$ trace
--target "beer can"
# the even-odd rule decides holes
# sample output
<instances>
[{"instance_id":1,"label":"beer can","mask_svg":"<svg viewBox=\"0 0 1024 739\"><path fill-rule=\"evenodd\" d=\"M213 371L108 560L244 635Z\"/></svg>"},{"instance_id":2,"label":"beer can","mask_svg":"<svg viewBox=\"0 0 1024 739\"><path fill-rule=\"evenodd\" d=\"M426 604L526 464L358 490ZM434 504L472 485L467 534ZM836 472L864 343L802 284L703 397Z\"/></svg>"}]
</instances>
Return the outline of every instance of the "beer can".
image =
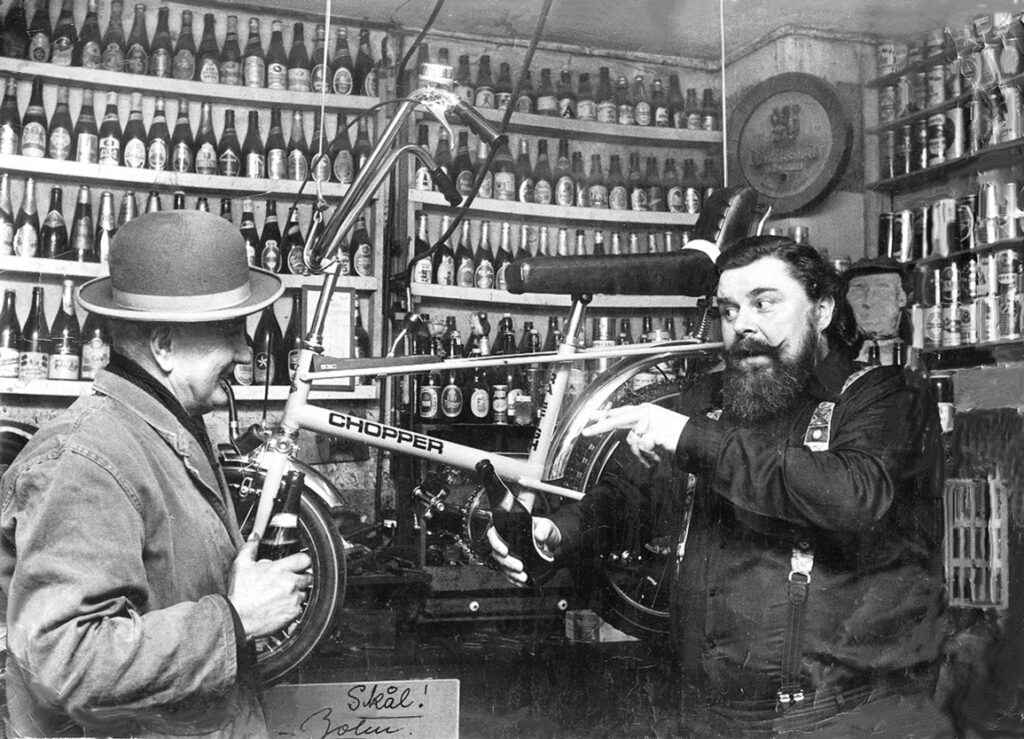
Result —
<instances>
[{"instance_id":1,"label":"beer can","mask_svg":"<svg viewBox=\"0 0 1024 739\"><path fill-rule=\"evenodd\" d=\"M883 76L893 74L896 70L896 55L894 42L890 41L883 41L877 45L876 49L877 69L878 76Z\"/></svg>"},{"instance_id":2,"label":"beer can","mask_svg":"<svg viewBox=\"0 0 1024 739\"><path fill-rule=\"evenodd\" d=\"M896 117L896 90L894 86L890 85L881 88L879 92L878 111L879 123L885 123L894 121Z\"/></svg>"},{"instance_id":3,"label":"beer can","mask_svg":"<svg viewBox=\"0 0 1024 739\"><path fill-rule=\"evenodd\" d=\"M960 336L960 319L958 302L943 303L941 315L942 324L941 341L941 346L946 347L955 347L961 345Z\"/></svg>"},{"instance_id":4,"label":"beer can","mask_svg":"<svg viewBox=\"0 0 1024 739\"><path fill-rule=\"evenodd\" d=\"M896 143L896 175L908 174L913 171L913 128L911 124L905 124L900 127L899 134Z\"/></svg>"},{"instance_id":5,"label":"beer can","mask_svg":"<svg viewBox=\"0 0 1024 739\"><path fill-rule=\"evenodd\" d=\"M1012 141L1021 137L1022 131L1021 90L1015 86L1009 85L1001 88L1002 98L1002 105L1001 109L1002 117L999 132L999 141L1004 142Z\"/></svg>"},{"instance_id":6,"label":"beer can","mask_svg":"<svg viewBox=\"0 0 1024 739\"><path fill-rule=\"evenodd\" d=\"M969 123L967 137L966 154L977 154L989 145L991 131L991 119L987 102L975 99L969 103L968 109Z\"/></svg>"},{"instance_id":7,"label":"beer can","mask_svg":"<svg viewBox=\"0 0 1024 739\"><path fill-rule=\"evenodd\" d=\"M894 42L893 45L894 72L899 72L903 70L907 67L910 48L906 43L900 42Z\"/></svg>"},{"instance_id":8,"label":"beer can","mask_svg":"<svg viewBox=\"0 0 1024 739\"><path fill-rule=\"evenodd\" d=\"M492 418L494 424L508 424L508 384L496 384L492 386L491 402Z\"/></svg>"},{"instance_id":9,"label":"beer can","mask_svg":"<svg viewBox=\"0 0 1024 739\"><path fill-rule=\"evenodd\" d=\"M925 71L915 71L907 74L911 98L910 105L912 112L923 111L927 107L928 93L928 73Z\"/></svg>"},{"instance_id":10,"label":"beer can","mask_svg":"<svg viewBox=\"0 0 1024 739\"><path fill-rule=\"evenodd\" d=\"M909 115L913 112L913 100L909 76L902 75L897 78L895 86L896 96L896 118L902 118Z\"/></svg>"},{"instance_id":11,"label":"beer can","mask_svg":"<svg viewBox=\"0 0 1024 739\"><path fill-rule=\"evenodd\" d=\"M946 101L946 78L947 70L945 64L941 64L930 67L927 73L927 86L926 107L930 107L940 105Z\"/></svg>"},{"instance_id":12,"label":"beer can","mask_svg":"<svg viewBox=\"0 0 1024 739\"><path fill-rule=\"evenodd\" d=\"M1005 340L1018 339L1021 335L1021 293L1016 287L1003 294L997 296L998 320L998 339Z\"/></svg>"},{"instance_id":13,"label":"beer can","mask_svg":"<svg viewBox=\"0 0 1024 739\"><path fill-rule=\"evenodd\" d=\"M976 239L977 245L991 244L999 240L1000 226L1000 211L998 201L998 191L994 182L985 182L980 187L980 194L978 198L977 230Z\"/></svg>"},{"instance_id":14,"label":"beer can","mask_svg":"<svg viewBox=\"0 0 1024 739\"><path fill-rule=\"evenodd\" d=\"M959 264L960 289L959 287L961 302L972 302L979 295L979 262L976 256L972 256L962 259Z\"/></svg>"},{"instance_id":15,"label":"beer can","mask_svg":"<svg viewBox=\"0 0 1024 739\"><path fill-rule=\"evenodd\" d=\"M926 266L921 270L920 274L923 309L924 337L926 346L933 347L941 346L942 336L942 307L940 277L940 269Z\"/></svg>"},{"instance_id":16,"label":"beer can","mask_svg":"<svg viewBox=\"0 0 1024 739\"><path fill-rule=\"evenodd\" d=\"M1013 249L1004 249L995 252L995 265L996 281L995 286L997 295L1002 295L1012 291L1019 291L1019 282L1021 271L1021 262L1020 255Z\"/></svg>"},{"instance_id":17,"label":"beer can","mask_svg":"<svg viewBox=\"0 0 1024 739\"><path fill-rule=\"evenodd\" d=\"M927 162L928 166L935 166L945 161L948 143L946 129L946 115L942 112L929 117L927 124Z\"/></svg>"},{"instance_id":18,"label":"beer can","mask_svg":"<svg viewBox=\"0 0 1024 739\"><path fill-rule=\"evenodd\" d=\"M880 144L880 168L879 175L881 179L888 179L898 175L896 150L897 148L897 132L894 130L887 130L882 133Z\"/></svg>"},{"instance_id":19,"label":"beer can","mask_svg":"<svg viewBox=\"0 0 1024 739\"><path fill-rule=\"evenodd\" d=\"M977 281L977 296L982 298L996 295L997 273L997 261L994 254L989 253L980 255L978 260Z\"/></svg>"},{"instance_id":20,"label":"beer can","mask_svg":"<svg viewBox=\"0 0 1024 739\"><path fill-rule=\"evenodd\" d=\"M1001 239L1014 239L1019 235L1018 220L1019 211L1018 206L1018 183L1010 181L1003 186L1003 197L1000 206L1000 230L999 235Z\"/></svg>"},{"instance_id":21,"label":"beer can","mask_svg":"<svg viewBox=\"0 0 1024 739\"><path fill-rule=\"evenodd\" d=\"M929 142L928 121L923 118L915 121L913 128L913 159L912 170L916 171L926 169L929 163Z\"/></svg>"},{"instance_id":22,"label":"beer can","mask_svg":"<svg viewBox=\"0 0 1024 739\"><path fill-rule=\"evenodd\" d=\"M965 155L967 138L967 109L963 106L956 106L946 112L945 134L947 139L946 154L946 160L961 158Z\"/></svg>"},{"instance_id":23,"label":"beer can","mask_svg":"<svg viewBox=\"0 0 1024 739\"><path fill-rule=\"evenodd\" d=\"M962 94L962 75L961 62L959 56L946 65L946 78L945 76L946 89L945 96L948 101Z\"/></svg>"},{"instance_id":24,"label":"beer can","mask_svg":"<svg viewBox=\"0 0 1024 739\"><path fill-rule=\"evenodd\" d=\"M944 305L960 302L960 274L959 265L956 260L951 260L945 264L941 268L939 279L940 283L940 302Z\"/></svg>"},{"instance_id":25,"label":"beer can","mask_svg":"<svg viewBox=\"0 0 1024 739\"><path fill-rule=\"evenodd\" d=\"M978 343L979 339L978 322L978 305L975 299L965 299L959 305L959 340L962 345L969 345Z\"/></svg>"},{"instance_id":26,"label":"beer can","mask_svg":"<svg viewBox=\"0 0 1024 739\"><path fill-rule=\"evenodd\" d=\"M999 318L998 297L994 295L988 295L977 299L978 309L978 341L983 342L994 341L999 339Z\"/></svg>"},{"instance_id":27,"label":"beer can","mask_svg":"<svg viewBox=\"0 0 1024 739\"><path fill-rule=\"evenodd\" d=\"M894 246L894 233L895 227L894 220L895 214L891 212L879 212L878 229L878 246L877 255L895 259Z\"/></svg>"},{"instance_id":28,"label":"beer can","mask_svg":"<svg viewBox=\"0 0 1024 739\"><path fill-rule=\"evenodd\" d=\"M978 199L977 194L968 194L956 200L957 214L957 233L958 251L969 251L976 248L976 218Z\"/></svg>"},{"instance_id":29,"label":"beer can","mask_svg":"<svg viewBox=\"0 0 1024 739\"><path fill-rule=\"evenodd\" d=\"M920 259L928 255L931 249L931 204L916 207L913 211L913 239L910 260Z\"/></svg>"},{"instance_id":30,"label":"beer can","mask_svg":"<svg viewBox=\"0 0 1024 739\"><path fill-rule=\"evenodd\" d=\"M923 256L948 256L957 243L957 204L954 198L942 198L932 202L931 229L931 250Z\"/></svg>"},{"instance_id":31,"label":"beer can","mask_svg":"<svg viewBox=\"0 0 1024 739\"><path fill-rule=\"evenodd\" d=\"M894 213L894 225L893 234L894 238L893 249L893 258L901 262L908 262L912 260L914 236L914 210L904 209Z\"/></svg>"}]
</instances>

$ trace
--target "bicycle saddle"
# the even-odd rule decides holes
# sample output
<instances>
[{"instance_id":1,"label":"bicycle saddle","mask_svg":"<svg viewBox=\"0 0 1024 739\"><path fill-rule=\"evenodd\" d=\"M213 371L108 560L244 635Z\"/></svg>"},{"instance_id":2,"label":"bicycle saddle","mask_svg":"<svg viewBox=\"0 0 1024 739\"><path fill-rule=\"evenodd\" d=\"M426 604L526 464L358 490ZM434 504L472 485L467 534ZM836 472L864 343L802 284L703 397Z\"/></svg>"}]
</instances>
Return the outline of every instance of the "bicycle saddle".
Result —
<instances>
[{"instance_id":1,"label":"bicycle saddle","mask_svg":"<svg viewBox=\"0 0 1024 739\"><path fill-rule=\"evenodd\" d=\"M757 194L752 188L721 188L709 196L694 227L691 241L678 252L653 254L556 257L533 257L509 265L506 274L507 290L515 295L528 292L565 294L648 295L671 295L704 296L713 291L717 283L718 273L714 261L720 252L738 239L749 234L756 221Z\"/></svg>"}]
</instances>

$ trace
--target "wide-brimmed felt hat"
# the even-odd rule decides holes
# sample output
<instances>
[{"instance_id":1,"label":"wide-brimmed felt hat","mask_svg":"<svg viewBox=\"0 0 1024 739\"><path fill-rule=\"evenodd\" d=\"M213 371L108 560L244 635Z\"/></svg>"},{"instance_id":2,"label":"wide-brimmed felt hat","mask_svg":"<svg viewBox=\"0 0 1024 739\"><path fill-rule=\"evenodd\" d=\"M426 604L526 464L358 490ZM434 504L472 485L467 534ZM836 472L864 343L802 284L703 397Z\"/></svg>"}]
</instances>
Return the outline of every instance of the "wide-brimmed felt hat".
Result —
<instances>
[{"instance_id":1,"label":"wide-brimmed felt hat","mask_svg":"<svg viewBox=\"0 0 1024 739\"><path fill-rule=\"evenodd\" d=\"M145 322L185 322L222 321L258 312L279 298L284 288L278 275L248 265L244 240L237 228L223 218L204 211L175 210L154 212L137 217L118 230L111 243L109 255L109 276L91 280L81 287L77 300L85 310L105 316Z\"/></svg>"}]
</instances>

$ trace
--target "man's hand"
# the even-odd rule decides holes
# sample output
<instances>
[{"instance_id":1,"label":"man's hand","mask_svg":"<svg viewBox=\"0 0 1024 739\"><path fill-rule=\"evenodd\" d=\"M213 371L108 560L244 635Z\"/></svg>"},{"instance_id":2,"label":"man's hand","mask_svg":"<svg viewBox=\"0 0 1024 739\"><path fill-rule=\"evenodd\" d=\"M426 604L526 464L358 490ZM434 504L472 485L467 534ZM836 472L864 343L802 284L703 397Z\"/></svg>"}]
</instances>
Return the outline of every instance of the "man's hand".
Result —
<instances>
[{"instance_id":1,"label":"man's hand","mask_svg":"<svg viewBox=\"0 0 1024 739\"><path fill-rule=\"evenodd\" d=\"M663 449L673 454L678 444L679 439L688 421L689 417L650 403L644 403L639 405L597 410L591 416L591 424L582 430L583 436L594 436L618 429L629 429L626 439L633 453L640 461L649 466L651 461L660 462L661 458L656 449Z\"/></svg>"},{"instance_id":2,"label":"man's hand","mask_svg":"<svg viewBox=\"0 0 1024 739\"><path fill-rule=\"evenodd\" d=\"M241 619L247 638L256 638L269 635L287 626L299 616L306 591L312 583L312 575L308 573L312 563L310 557L304 553L297 553L278 560L255 560L259 538L251 537L240 550L233 563L229 586L228 598Z\"/></svg>"},{"instance_id":3,"label":"man's hand","mask_svg":"<svg viewBox=\"0 0 1024 739\"><path fill-rule=\"evenodd\" d=\"M522 586L526 584L527 578L522 561L509 554L509 547L492 525L487 530L486 534L492 549L492 556L508 580L516 585ZM540 547L554 553L561 542L561 532L549 518L532 517L532 530L534 539L539 543Z\"/></svg>"}]
</instances>

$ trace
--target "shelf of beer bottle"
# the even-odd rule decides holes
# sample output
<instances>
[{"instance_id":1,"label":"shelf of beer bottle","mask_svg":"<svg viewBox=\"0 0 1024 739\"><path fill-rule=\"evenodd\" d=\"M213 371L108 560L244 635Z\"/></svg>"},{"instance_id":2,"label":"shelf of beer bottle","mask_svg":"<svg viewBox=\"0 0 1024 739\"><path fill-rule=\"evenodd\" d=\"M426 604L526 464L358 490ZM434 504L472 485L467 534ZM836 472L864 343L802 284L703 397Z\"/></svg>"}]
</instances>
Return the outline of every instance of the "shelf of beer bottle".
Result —
<instances>
[{"instance_id":1,"label":"shelf of beer bottle","mask_svg":"<svg viewBox=\"0 0 1024 739\"><path fill-rule=\"evenodd\" d=\"M978 244L975 249L954 251L944 255L939 254L926 257L913 261L913 266L917 268L935 265L950 260L954 260L966 257L977 256L1006 249L1015 249L1020 250L1024 245L1024 238L1019 237L1015 238L1002 239L988 243Z\"/></svg>"},{"instance_id":2,"label":"shelf of beer bottle","mask_svg":"<svg viewBox=\"0 0 1024 739\"><path fill-rule=\"evenodd\" d=\"M935 184L937 180L946 179L960 175L970 175L978 172L1012 167L1024 152L1024 138L1019 138L990 146L978 152L969 154L932 166L905 174L868 183L866 187L873 190L891 193L928 184Z\"/></svg>"},{"instance_id":3,"label":"shelf of beer bottle","mask_svg":"<svg viewBox=\"0 0 1024 739\"><path fill-rule=\"evenodd\" d=\"M0 395L75 397L92 393L93 382L89 381L74 381L40 380L25 381L17 379L0 379ZM356 386L351 390L320 390L314 385L310 395L310 400L372 400L377 398L377 385L364 385ZM264 388L252 386L233 386L236 402L261 402L264 397ZM289 386L272 386L269 390L269 401L283 401L287 398Z\"/></svg>"},{"instance_id":4,"label":"shelf of beer bottle","mask_svg":"<svg viewBox=\"0 0 1024 739\"><path fill-rule=\"evenodd\" d=\"M631 226L672 228L690 226L696 223L698 215L692 214L646 211L619 210L551 205L542 205L477 197L468 211L475 215L487 215L503 219L529 218L593 226L597 223L627 227ZM430 191L411 189L408 193L409 200L443 212L454 213L457 209L450 206L442 194Z\"/></svg>"},{"instance_id":5,"label":"shelf of beer bottle","mask_svg":"<svg viewBox=\"0 0 1024 739\"><path fill-rule=\"evenodd\" d=\"M289 110L319 110L322 102L320 93L300 92L198 82L58 65L4 57L0 57L0 73L20 79L41 78L44 82L97 90L112 90L129 93L141 92L145 95L204 100L223 105L237 104L245 108L264 107L279 107ZM326 94L326 103L330 108L354 111L366 110L380 102L378 97Z\"/></svg>"},{"instance_id":6,"label":"shelf of beer bottle","mask_svg":"<svg viewBox=\"0 0 1024 739\"><path fill-rule=\"evenodd\" d=\"M108 275L107 265L98 263L70 261L35 257L8 256L0 256L0 273L18 273L44 276L90 278ZM375 292L378 286L375 277L343 276L338 278L338 287L354 290L358 292ZM321 284L323 278L318 276L305 276L289 274L279 274L286 288L295 289L308 285L317 286Z\"/></svg>"},{"instance_id":7,"label":"shelf of beer bottle","mask_svg":"<svg viewBox=\"0 0 1024 739\"><path fill-rule=\"evenodd\" d=\"M948 58L946 51L938 51L906 67L899 70L870 80L866 83L866 87L876 89L897 84L902 76L915 72L926 71L932 67L948 63L952 60Z\"/></svg>"},{"instance_id":8,"label":"shelf of beer bottle","mask_svg":"<svg viewBox=\"0 0 1024 739\"><path fill-rule=\"evenodd\" d=\"M414 298L422 300L451 301L470 303L495 304L505 304L526 307L560 307L568 310L570 303L570 295L533 293L513 294L503 290L474 288L413 283L409 288ZM635 311L641 304L645 309L656 310L673 310L697 307L697 298L685 296L632 296L594 295L589 310L612 310Z\"/></svg>"},{"instance_id":9,"label":"shelf of beer bottle","mask_svg":"<svg viewBox=\"0 0 1024 739\"><path fill-rule=\"evenodd\" d=\"M251 196L265 198L298 196L302 182L262 178L258 179L187 173L95 164L15 155L0 155L0 171L56 180L70 180L85 184L134 187L142 189L179 190L223 193L238 197ZM322 188L324 196L331 198L342 198L349 186L338 183L323 183ZM301 198L312 200L317 197L316 188L308 185L302 191Z\"/></svg>"},{"instance_id":10,"label":"shelf of beer bottle","mask_svg":"<svg viewBox=\"0 0 1024 739\"><path fill-rule=\"evenodd\" d=\"M927 119L936 114L944 112L970 99L974 93L967 92L942 102L886 122L865 129L866 134L877 135L885 131L898 129L902 126L923 118Z\"/></svg>"}]
</instances>

